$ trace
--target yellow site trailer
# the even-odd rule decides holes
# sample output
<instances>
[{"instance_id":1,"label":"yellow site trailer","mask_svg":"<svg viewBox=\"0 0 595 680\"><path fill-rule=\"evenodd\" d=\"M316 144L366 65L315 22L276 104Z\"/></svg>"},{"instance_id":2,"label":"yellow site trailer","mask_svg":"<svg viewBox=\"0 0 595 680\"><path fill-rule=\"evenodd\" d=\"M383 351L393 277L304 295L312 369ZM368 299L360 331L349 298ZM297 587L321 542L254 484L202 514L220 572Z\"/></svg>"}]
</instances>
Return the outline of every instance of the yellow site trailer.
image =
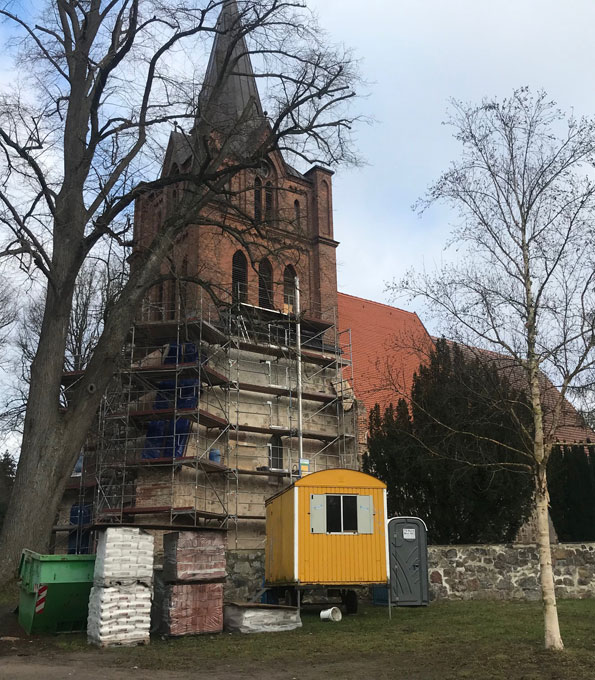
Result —
<instances>
[{"instance_id":1,"label":"yellow site trailer","mask_svg":"<svg viewBox=\"0 0 595 680\"><path fill-rule=\"evenodd\" d=\"M377 584L386 584L388 580L388 548L386 526L386 485L370 475L347 469L330 469L306 475L286 489L266 501L266 546L265 579L268 587L311 587L323 585L340 589L350 586Z\"/></svg>"}]
</instances>

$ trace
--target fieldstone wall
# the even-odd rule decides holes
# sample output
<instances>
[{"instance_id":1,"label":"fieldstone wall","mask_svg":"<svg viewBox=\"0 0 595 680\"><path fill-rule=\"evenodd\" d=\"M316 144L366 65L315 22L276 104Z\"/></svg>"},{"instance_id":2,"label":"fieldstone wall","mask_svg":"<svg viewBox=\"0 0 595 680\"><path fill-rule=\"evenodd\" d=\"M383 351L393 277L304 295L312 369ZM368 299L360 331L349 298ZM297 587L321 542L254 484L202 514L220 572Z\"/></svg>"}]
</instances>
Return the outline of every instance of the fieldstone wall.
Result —
<instances>
[{"instance_id":1,"label":"fieldstone wall","mask_svg":"<svg viewBox=\"0 0 595 680\"><path fill-rule=\"evenodd\" d=\"M536 600L540 598L538 550L535 545L513 545L428 546L428 561L431 599L495 599L508 600L515 599ZM552 555L557 597L565 598L586 598L595 597L595 543L570 543L553 545Z\"/></svg>"},{"instance_id":2,"label":"fieldstone wall","mask_svg":"<svg viewBox=\"0 0 595 680\"><path fill-rule=\"evenodd\" d=\"M459 599L539 600L541 596L539 581L539 563L537 547L533 544L497 545L428 546L428 557L431 600ZM553 545L552 555L557 597L564 598L595 598L595 543L569 543ZM248 601L259 592L264 581L264 549L240 549L227 551L227 580L224 591L226 601Z\"/></svg>"},{"instance_id":3,"label":"fieldstone wall","mask_svg":"<svg viewBox=\"0 0 595 680\"><path fill-rule=\"evenodd\" d=\"M265 571L265 549L238 549L226 551L227 565L227 578L224 588L224 600L229 601L247 601L256 595L263 586Z\"/></svg>"}]
</instances>

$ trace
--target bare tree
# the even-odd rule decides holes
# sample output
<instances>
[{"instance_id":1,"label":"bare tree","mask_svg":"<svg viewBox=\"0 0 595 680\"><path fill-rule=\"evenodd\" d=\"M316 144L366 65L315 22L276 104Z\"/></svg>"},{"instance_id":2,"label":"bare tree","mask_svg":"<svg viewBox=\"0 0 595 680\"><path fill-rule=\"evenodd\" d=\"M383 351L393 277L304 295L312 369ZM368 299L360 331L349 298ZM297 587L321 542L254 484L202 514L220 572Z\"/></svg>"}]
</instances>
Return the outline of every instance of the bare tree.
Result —
<instances>
[{"instance_id":1,"label":"bare tree","mask_svg":"<svg viewBox=\"0 0 595 680\"><path fill-rule=\"evenodd\" d=\"M109 312L113 301L118 297L127 277L127 264L116 255L108 258L102 258L86 261L81 268L75 285L71 315L66 341L63 370L71 372L83 372L92 356L103 329L104 320ZM0 433L21 432L26 411L30 380L30 371L39 343L45 304L44 291L30 291L28 296L23 295L18 314L15 309L14 295L8 288L6 294L13 306L5 308L4 315L11 309L16 328L13 345L16 352L12 352L11 365L12 382L6 386L2 398L0 416Z\"/></svg>"},{"instance_id":2,"label":"bare tree","mask_svg":"<svg viewBox=\"0 0 595 680\"><path fill-rule=\"evenodd\" d=\"M24 270L40 272L47 282L39 342L32 365L21 453L11 501L0 542L0 579L11 576L23 545L43 551L47 546L57 505L116 363L126 333L149 287L160 277L163 262L183 230L215 225L239 243L254 243L264 228L242 212L231 188L236 175L259 167L268 154L281 152L310 163L334 164L353 160L349 143L350 118L345 105L354 96L355 68L350 54L339 48L331 48L302 3L283 0L170 0L55 0L38 17L24 19L4 8L0 13L13 26L20 57L20 74L30 74L24 93L13 86L0 96L0 222L6 231L1 256L16 259ZM135 265L120 294L113 301L67 411L60 408L60 385L77 278L85 262L108 242L124 247L130 239L131 211L136 201L172 187L183 187L183 198L165 217L149 246L137 251ZM239 112L224 96L227 79L247 77L246 54L252 54L256 79L267 87L268 113L252 102ZM205 46L224 33L226 49L207 90L198 97L194 73L185 78L182 66L207 53ZM157 173L167 136L175 128L192 156L192 163L175 175ZM227 205L227 210L205 210L215 202Z\"/></svg>"},{"instance_id":3,"label":"bare tree","mask_svg":"<svg viewBox=\"0 0 595 680\"><path fill-rule=\"evenodd\" d=\"M0 349L4 349L9 337L9 332L17 317L17 306L15 292L6 279L0 276Z\"/></svg>"},{"instance_id":4,"label":"bare tree","mask_svg":"<svg viewBox=\"0 0 595 680\"><path fill-rule=\"evenodd\" d=\"M505 100L485 100L477 106L454 102L449 122L463 147L462 157L431 187L421 209L437 201L444 201L458 210L459 223L451 242L464 251L454 264L445 266L436 274L411 274L392 286L393 291L424 299L445 324L446 333L468 344L497 352L514 372L524 375L532 417L531 466L534 475L541 585L544 605L545 647L563 649L557 613L548 525L548 503L547 464L569 389L588 382L595 358L593 321L595 275L593 241L595 222L595 185L592 172L595 149L595 123L591 120L567 117L541 92L535 95L522 88ZM543 389L542 371L558 388Z\"/></svg>"}]
</instances>

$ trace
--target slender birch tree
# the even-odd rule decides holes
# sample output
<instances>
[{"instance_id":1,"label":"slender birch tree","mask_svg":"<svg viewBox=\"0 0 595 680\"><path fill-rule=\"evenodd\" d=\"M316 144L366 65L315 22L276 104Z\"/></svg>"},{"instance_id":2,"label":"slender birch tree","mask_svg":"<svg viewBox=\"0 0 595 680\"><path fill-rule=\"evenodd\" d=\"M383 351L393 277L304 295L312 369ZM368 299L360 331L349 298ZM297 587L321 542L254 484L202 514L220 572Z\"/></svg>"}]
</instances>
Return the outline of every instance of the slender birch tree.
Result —
<instances>
[{"instance_id":1,"label":"slender birch tree","mask_svg":"<svg viewBox=\"0 0 595 680\"><path fill-rule=\"evenodd\" d=\"M424 300L442 322L445 334L466 344L497 352L510 366L510 371L523 374L533 423L530 462L534 478L541 588L543 597L546 649L564 649L558 621L548 522L548 493L547 464L570 390L590 382L594 362L595 278L595 180L592 169L595 156L595 121L566 115L542 92L535 94L523 87L504 100L485 99L477 106L454 101L448 122L462 146L462 155L430 188L420 206L422 210L440 200L454 208L459 218L450 243L459 251L454 262L435 273L411 273L391 286L393 292Z\"/></svg>"}]
</instances>

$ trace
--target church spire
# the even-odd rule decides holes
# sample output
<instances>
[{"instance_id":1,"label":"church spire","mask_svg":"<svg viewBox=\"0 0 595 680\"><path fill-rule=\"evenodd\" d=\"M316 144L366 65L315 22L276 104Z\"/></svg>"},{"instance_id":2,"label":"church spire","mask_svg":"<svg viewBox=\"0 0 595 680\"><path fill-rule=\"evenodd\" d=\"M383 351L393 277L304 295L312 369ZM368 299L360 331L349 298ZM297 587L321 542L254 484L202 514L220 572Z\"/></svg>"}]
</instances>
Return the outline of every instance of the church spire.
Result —
<instances>
[{"instance_id":1,"label":"church spire","mask_svg":"<svg viewBox=\"0 0 595 680\"><path fill-rule=\"evenodd\" d=\"M264 115L246 42L242 32L243 28L241 16L235 0L225 0L216 25L216 33L201 92L199 97L200 115L211 127L226 129L236 126L240 121L253 125L256 120L262 120Z\"/></svg>"}]
</instances>

